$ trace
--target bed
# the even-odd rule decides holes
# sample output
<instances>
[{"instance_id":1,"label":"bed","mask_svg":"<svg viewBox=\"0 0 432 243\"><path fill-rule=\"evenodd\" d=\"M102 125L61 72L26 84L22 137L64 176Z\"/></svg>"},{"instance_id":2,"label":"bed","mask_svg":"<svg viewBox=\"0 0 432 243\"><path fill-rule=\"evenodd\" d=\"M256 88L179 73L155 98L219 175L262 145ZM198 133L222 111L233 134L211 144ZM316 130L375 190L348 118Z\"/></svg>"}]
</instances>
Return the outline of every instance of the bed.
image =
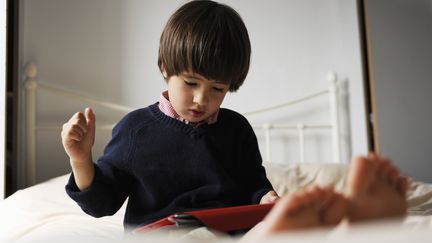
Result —
<instances>
[{"instance_id":1,"label":"bed","mask_svg":"<svg viewBox=\"0 0 432 243\"><path fill-rule=\"evenodd\" d=\"M0 202L0 242L51 242L55 241L74 242L78 241L91 242L108 242L129 241L133 242L180 241L189 242L195 240L199 242L205 241L230 242L237 240L226 235L211 233L204 229L196 229L186 232L180 237L155 234L144 237L125 237L122 222L125 209L125 204L115 215L99 218L93 218L82 212L78 205L67 196L64 189L69 174L64 174L44 182L36 184L18 191L4 200ZM264 164L268 177L279 195L289 194L313 184L324 186L333 185L337 191L343 191L348 164L341 162L341 151L340 116L337 87L334 82L335 76L330 74L331 86L325 93L330 95L330 125L311 125L306 123L286 124L263 123L254 125L257 132L264 159ZM298 241L307 242L347 242L365 242L381 242L386 239L395 242L404 242L411 240L418 242L432 242L432 184L410 180L407 198L409 206L409 215L400 221L384 221L355 225L340 224L337 228L312 230L274 236L268 241L277 242L294 242ZM307 163L304 158L305 151L304 140L304 129L327 128L332 137L333 163ZM299 154L297 163L283 164L273 162L270 133L271 129L293 129L298 132ZM29 90L27 100L29 106L27 128L30 132L38 127L35 121L36 112L34 109L35 89L37 87L57 92L60 90L34 83L36 74L35 67L30 65L26 67L26 75L28 79L26 85ZM36 155L35 138L30 134L27 146L29 157L24 173L28 176L30 183L35 181L35 171ZM296 104L298 100L259 110L259 112L265 112L282 106ZM116 109L130 109L99 101L98 105L104 105ZM322 91L307 97L310 98L324 94Z\"/></svg>"},{"instance_id":2,"label":"bed","mask_svg":"<svg viewBox=\"0 0 432 243\"><path fill-rule=\"evenodd\" d=\"M32 242L45 239L57 240L64 239L69 241L80 239L90 242L109 242L124 239L124 235L122 222L125 209L124 205L115 215L99 218L94 218L87 215L65 194L64 187L69 175L64 175L19 191L0 203L0 242ZM367 240L371 242L380 242L384 239L392 239L396 242L405 242L409 239L416 239L415 242L432 242L432 185L419 182L411 181L407 198L409 205L409 215L401 222L378 222L349 227L342 225L334 229L309 231L304 231L293 234L282 235L274 237L274 242L299 239L303 242L322 242L326 240L334 242L349 238L350 242L363 242ZM269 178L279 194L288 194L314 183L321 185L334 185L337 190L341 191L345 180L347 166L340 164L305 164L279 165L265 164ZM224 236L216 238L199 231L190 231L187 239L223 241L234 241ZM161 241L174 239L157 236Z\"/></svg>"}]
</instances>

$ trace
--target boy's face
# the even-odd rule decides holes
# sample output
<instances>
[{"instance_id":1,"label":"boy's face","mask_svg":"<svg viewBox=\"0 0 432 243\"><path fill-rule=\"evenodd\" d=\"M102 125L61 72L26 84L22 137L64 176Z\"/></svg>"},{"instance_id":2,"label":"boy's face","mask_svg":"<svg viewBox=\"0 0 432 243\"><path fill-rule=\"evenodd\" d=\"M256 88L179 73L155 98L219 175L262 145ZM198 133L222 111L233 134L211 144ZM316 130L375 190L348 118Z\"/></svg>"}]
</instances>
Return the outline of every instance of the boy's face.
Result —
<instances>
[{"instance_id":1,"label":"boy's face","mask_svg":"<svg viewBox=\"0 0 432 243\"><path fill-rule=\"evenodd\" d=\"M229 88L228 84L223 83L212 80L208 80L197 74L184 73L178 76L171 76L168 80L168 88L169 100L177 114L184 119L190 122L199 122L207 119L217 111L222 103Z\"/></svg>"}]
</instances>

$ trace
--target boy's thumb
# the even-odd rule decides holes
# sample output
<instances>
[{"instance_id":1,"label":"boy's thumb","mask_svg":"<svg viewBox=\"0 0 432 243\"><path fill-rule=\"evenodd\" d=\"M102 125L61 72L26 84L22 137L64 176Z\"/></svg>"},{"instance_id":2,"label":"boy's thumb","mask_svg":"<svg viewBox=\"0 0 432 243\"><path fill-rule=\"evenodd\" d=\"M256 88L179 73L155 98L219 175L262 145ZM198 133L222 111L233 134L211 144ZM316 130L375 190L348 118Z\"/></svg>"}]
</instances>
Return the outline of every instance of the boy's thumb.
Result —
<instances>
[{"instance_id":1,"label":"boy's thumb","mask_svg":"<svg viewBox=\"0 0 432 243\"><path fill-rule=\"evenodd\" d=\"M85 116L87 121L87 125L93 128L95 127L95 116L92 109L88 107L85 110Z\"/></svg>"}]
</instances>

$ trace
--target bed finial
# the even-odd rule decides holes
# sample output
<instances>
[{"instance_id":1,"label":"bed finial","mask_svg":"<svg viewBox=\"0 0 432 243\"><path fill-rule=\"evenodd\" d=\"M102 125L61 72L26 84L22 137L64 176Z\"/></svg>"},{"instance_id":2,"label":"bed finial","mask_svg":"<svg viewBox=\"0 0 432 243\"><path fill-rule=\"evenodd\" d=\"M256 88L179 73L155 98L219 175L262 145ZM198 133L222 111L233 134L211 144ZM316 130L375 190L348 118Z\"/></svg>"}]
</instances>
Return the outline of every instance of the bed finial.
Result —
<instances>
[{"instance_id":1,"label":"bed finial","mask_svg":"<svg viewBox=\"0 0 432 243\"><path fill-rule=\"evenodd\" d=\"M32 79L36 78L37 74L37 68L35 64L31 62L29 62L25 65L24 72L27 77L27 78Z\"/></svg>"},{"instance_id":2,"label":"bed finial","mask_svg":"<svg viewBox=\"0 0 432 243\"><path fill-rule=\"evenodd\" d=\"M336 83L337 81L337 76L336 72L332 71L329 71L331 72L328 72L327 77L328 81L333 82L331 83Z\"/></svg>"}]
</instances>

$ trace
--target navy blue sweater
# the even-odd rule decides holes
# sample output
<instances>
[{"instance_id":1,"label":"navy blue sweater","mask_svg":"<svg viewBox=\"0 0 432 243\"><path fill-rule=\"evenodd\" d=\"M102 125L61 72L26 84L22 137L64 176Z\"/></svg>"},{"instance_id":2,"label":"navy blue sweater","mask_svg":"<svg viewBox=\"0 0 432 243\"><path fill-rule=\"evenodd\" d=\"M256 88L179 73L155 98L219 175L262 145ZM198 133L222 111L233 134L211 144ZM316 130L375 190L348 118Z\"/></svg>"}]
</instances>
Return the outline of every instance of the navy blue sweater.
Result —
<instances>
[{"instance_id":1,"label":"navy blue sweater","mask_svg":"<svg viewBox=\"0 0 432 243\"><path fill-rule=\"evenodd\" d=\"M80 205L83 211L95 217L100 217L114 214L122 205L129 196L123 225L127 228L149 223L177 212L199 209L251 204L259 203L262 196L273 188L266 176L255 135L249 123L242 115L227 109L221 109L215 124L193 127L163 114L156 104L134 111L125 116L113 129L112 138L106 147L103 154L95 164L95 175L91 185L83 191L78 190L72 174L66 187L67 194Z\"/></svg>"}]
</instances>

